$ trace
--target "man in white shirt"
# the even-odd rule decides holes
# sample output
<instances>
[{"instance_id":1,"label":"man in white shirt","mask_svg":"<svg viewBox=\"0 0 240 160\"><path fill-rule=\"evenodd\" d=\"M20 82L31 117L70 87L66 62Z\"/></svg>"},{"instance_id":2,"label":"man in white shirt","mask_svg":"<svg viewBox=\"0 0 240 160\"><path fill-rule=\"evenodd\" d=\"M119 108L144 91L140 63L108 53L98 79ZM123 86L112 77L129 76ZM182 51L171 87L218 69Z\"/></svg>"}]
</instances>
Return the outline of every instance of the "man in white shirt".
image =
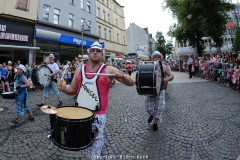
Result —
<instances>
[{"instance_id":1,"label":"man in white shirt","mask_svg":"<svg viewBox=\"0 0 240 160\"><path fill-rule=\"evenodd\" d=\"M58 65L54 62L54 58L55 58L53 54L50 54L49 57L49 62L50 62L47 66L49 67L52 72L53 73L48 76L52 77L52 79L51 83L47 86L44 87L43 95L43 99L42 103L36 105L40 107L44 105L45 105L46 98L48 98L50 90L51 89L52 89L54 93L57 97L59 102L57 106L62 106L62 101L60 99L60 94L56 83L57 81L57 77L56 77L60 70L59 69Z\"/></svg>"}]
</instances>

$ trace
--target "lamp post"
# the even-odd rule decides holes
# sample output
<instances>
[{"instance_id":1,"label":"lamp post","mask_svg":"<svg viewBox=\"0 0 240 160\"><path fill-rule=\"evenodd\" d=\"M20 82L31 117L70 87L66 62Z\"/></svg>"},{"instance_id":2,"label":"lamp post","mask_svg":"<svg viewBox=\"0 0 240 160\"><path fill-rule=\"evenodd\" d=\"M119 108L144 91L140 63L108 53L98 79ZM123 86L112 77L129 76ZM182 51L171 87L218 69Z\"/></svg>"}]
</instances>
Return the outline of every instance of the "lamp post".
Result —
<instances>
[{"instance_id":1,"label":"lamp post","mask_svg":"<svg viewBox=\"0 0 240 160\"><path fill-rule=\"evenodd\" d=\"M90 30L87 25L87 28L86 25L88 23L84 22L82 24L82 42L81 40L82 48L82 58L83 56L83 41L84 43L83 36L83 32L86 31L90 31Z\"/></svg>"}]
</instances>

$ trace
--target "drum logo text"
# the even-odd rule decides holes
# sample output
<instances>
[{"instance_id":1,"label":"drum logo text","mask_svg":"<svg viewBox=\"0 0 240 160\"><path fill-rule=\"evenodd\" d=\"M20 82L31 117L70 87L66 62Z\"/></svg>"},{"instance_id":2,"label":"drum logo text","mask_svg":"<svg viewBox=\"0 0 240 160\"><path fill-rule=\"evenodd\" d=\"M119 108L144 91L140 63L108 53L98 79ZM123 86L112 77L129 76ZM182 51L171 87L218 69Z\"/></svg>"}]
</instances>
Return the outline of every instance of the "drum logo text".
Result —
<instances>
[{"instance_id":1,"label":"drum logo text","mask_svg":"<svg viewBox=\"0 0 240 160\"><path fill-rule=\"evenodd\" d=\"M60 128L61 138L61 142L64 146L65 142L65 138L64 133L68 131L67 130L66 127L62 127Z\"/></svg>"},{"instance_id":2,"label":"drum logo text","mask_svg":"<svg viewBox=\"0 0 240 160\"><path fill-rule=\"evenodd\" d=\"M96 100L94 101L98 101L97 96L96 97L95 93L91 93L94 92L90 90L87 86L88 85L82 84L83 89L87 92L85 93L87 93L94 99Z\"/></svg>"}]
</instances>

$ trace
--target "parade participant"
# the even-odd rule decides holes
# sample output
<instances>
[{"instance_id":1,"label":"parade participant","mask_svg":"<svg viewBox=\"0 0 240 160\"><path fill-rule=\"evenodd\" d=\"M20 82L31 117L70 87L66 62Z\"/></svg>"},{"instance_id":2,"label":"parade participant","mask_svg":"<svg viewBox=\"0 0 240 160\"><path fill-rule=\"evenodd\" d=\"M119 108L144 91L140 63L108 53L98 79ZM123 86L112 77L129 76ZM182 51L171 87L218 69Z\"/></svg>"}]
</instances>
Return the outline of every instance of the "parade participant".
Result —
<instances>
[{"instance_id":1,"label":"parade participant","mask_svg":"<svg viewBox=\"0 0 240 160\"><path fill-rule=\"evenodd\" d=\"M77 59L78 61L77 68L81 67L83 65L82 56L80 54Z\"/></svg>"},{"instance_id":2,"label":"parade participant","mask_svg":"<svg viewBox=\"0 0 240 160\"><path fill-rule=\"evenodd\" d=\"M57 80L56 77L59 72L59 68L57 64L54 62L54 58L55 58L53 54L50 54L49 57L49 64L46 65L50 68L50 69L52 72L53 73L48 76L52 77L53 77L53 78L50 84L49 85L44 87L43 94L43 98L42 103L36 105L40 107L44 105L46 100L46 98L48 98L50 90L51 88L57 97L59 102L57 106L62 106L62 101L60 99L60 94L58 88L56 84Z\"/></svg>"},{"instance_id":3,"label":"parade participant","mask_svg":"<svg viewBox=\"0 0 240 160\"><path fill-rule=\"evenodd\" d=\"M29 116L29 120L32 121L34 120L34 117L28 105L27 100L28 95L27 90L27 89L30 85L25 75L24 76L24 72L26 72L26 69L24 65L20 64L17 68L17 76L15 78L17 96L16 101L16 113L15 118L11 121L8 123L15 126L18 125L18 120L20 116L24 115L24 113L26 110Z\"/></svg>"},{"instance_id":4,"label":"parade participant","mask_svg":"<svg viewBox=\"0 0 240 160\"><path fill-rule=\"evenodd\" d=\"M173 74L172 74L170 69L166 65L162 64L163 71L164 73L164 77L163 81L161 85L161 90L159 95L157 96L150 96L152 95L146 96L145 103L145 108L148 113L150 116L148 120L148 123L151 123L154 118L153 131L157 131L158 129L158 124L157 126L158 121L162 122L162 114L164 110L165 106L165 92L167 85L168 82L173 80L174 78ZM151 56L153 61L162 61L163 56L159 51L155 51ZM167 75L167 79L166 77Z\"/></svg>"},{"instance_id":5,"label":"parade participant","mask_svg":"<svg viewBox=\"0 0 240 160\"><path fill-rule=\"evenodd\" d=\"M9 93L10 91L10 87L9 86L8 79L7 74L8 76L8 70L2 67L4 66L1 64L0 65L0 81L2 85L3 92L5 92L5 84L7 86L8 90Z\"/></svg>"},{"instance_id":6,"label":"parade participant","mask_svg":"<svg viewBox=\"0 0 240 160\"><path fill-rule=\"evenodd\" d=\"M94 129L96 126L98 129L98 137L89 148L86 149L86 160L95 159L94 157L101 155L101 150L104 144L103 131L105 126L106 120L106 114L108 107L108 98L109 90L111 83L114 78L120 82L128 86L133 86L135 83L132 78L128 76L124 76L123 72L114 67L105 65L101 62L104 55L104 51L101 46L98 42L94 42L88 50L88 54L90 61L85 65L81 67L76 69L72 82L70 87L66 87L65 82L61 79L58 80L59 89L65 93L69 95L73 95L78 94L78 96L82 95L86 95L86 97L77 97L82 98L82 102L78 102L78 105L81 106L85 99L89 97L89 94L85 92L85 87L92 88L92 90L98 90L98 92L94 93L98 99L100 110L95 113L99 123L95 120L92 125ZM84 72L89 73L113 74L115 76L103 76L84 74Z\"/></svg>"}]
</instances>

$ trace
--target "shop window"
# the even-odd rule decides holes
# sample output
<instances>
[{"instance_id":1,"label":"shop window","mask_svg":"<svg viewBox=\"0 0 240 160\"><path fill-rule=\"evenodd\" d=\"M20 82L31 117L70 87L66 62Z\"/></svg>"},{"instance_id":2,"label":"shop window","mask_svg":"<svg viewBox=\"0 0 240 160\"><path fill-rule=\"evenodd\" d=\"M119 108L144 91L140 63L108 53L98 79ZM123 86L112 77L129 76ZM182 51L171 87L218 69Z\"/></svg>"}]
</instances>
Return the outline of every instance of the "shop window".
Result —
<instances>
[{"instance_id":1,"label":"shop window","mask_svg":"<svg viewBox=\"0 0 240 160\"><path fill-rule=\"evenodd\" d=\"M89 20L87 24L89 25L87 26L90 33L91 33L91 22Z\"/></svg>"},{"instance_id":2,"label":"shop window","mask_svg":"<svg viewBox=\"0 0 240 160\"><path fill-rule=\"evenodd\" d=\"M107 36L107 32L106 34L107 31L105 27L104 29L104 37L106 40Z\"/></svg>"},{"instance_id":3,"label":"shop window","mask_svg":"<svg viewBox=\"0 0 240 160\"><path fill-rule=\"evenodd\" d=\"M91 10L90 2L87 2L87 12L89 12L90 14Z\"/></svg>"},{"instance_id":4,"label":"shop window","mask_svg":"<svg viewBox=\"0 0 240 160\"><path fill-rule=\"evenodd\" d=\"M101 37L101 26L98 26L98 36Z\"/></svg>"},{"instance_id":5,"label":"shop window","mask_svg":"<svg viewBox=\"0 0 240 160\"><path fill-rule=\"evenodd\" d=\"M44 5L43 8L43 18L41 18L45 21L49 21L49 15L50 7L46 5Z\"/></svg>"},{"instance_id":6,"label":"shop window","mask_svg":"<svg viewBox=\"0 0 240 160\"><path fill-rule=\"evenodd\" d=\"M83 8L84 10L84 0L81 0L80 6L82 10Z\"/></svg>"},{"instance_id":7,"label":"shop window","mask_svg":"<svg viewBox=\"0 0 240 160\"><path fill-rule=\"evenodd\" d=\"M73 14L69 14L69 27L72 28L73 28L74 16Z\"/></svg>"},{"instance_id":8,"label":"shop window","mask_svg":"<svg viewBox=\"0 0 240 160\"><path fill-rule=\"evenodd\" d=\"M54 18L53 23L59 25L60 21L59 23L60 19L60 10L58 9L54 9Z\"/></svg>"},{"instance_id":9,"label":"shop window","mask_svg":"<svg viewBox=\"0 0 240 160\"><path fill-rule=\"evenodd\" d=\"M111 30L109 30L109 40L111 40Z\"/></svg>"},{"instance_id":10,"label":"shop window","mask_svg":"<svg viewBox=\"0 0 240 160\"><path fill-rule=\"evenodd\" d=\"M117 34L117 41L119 44L119 34Z\"/></svg>"},{"instance_id":11,"label":"shop window","mask_svg":"<svg viewBox=\"0 0 240 160\"><path fill-rule=\"evenodd\" d=\"M16 10L17 9L18 9L22 10L27 11L28 9L29 0L17 0Z\"/></svg>"}]
</instances>

